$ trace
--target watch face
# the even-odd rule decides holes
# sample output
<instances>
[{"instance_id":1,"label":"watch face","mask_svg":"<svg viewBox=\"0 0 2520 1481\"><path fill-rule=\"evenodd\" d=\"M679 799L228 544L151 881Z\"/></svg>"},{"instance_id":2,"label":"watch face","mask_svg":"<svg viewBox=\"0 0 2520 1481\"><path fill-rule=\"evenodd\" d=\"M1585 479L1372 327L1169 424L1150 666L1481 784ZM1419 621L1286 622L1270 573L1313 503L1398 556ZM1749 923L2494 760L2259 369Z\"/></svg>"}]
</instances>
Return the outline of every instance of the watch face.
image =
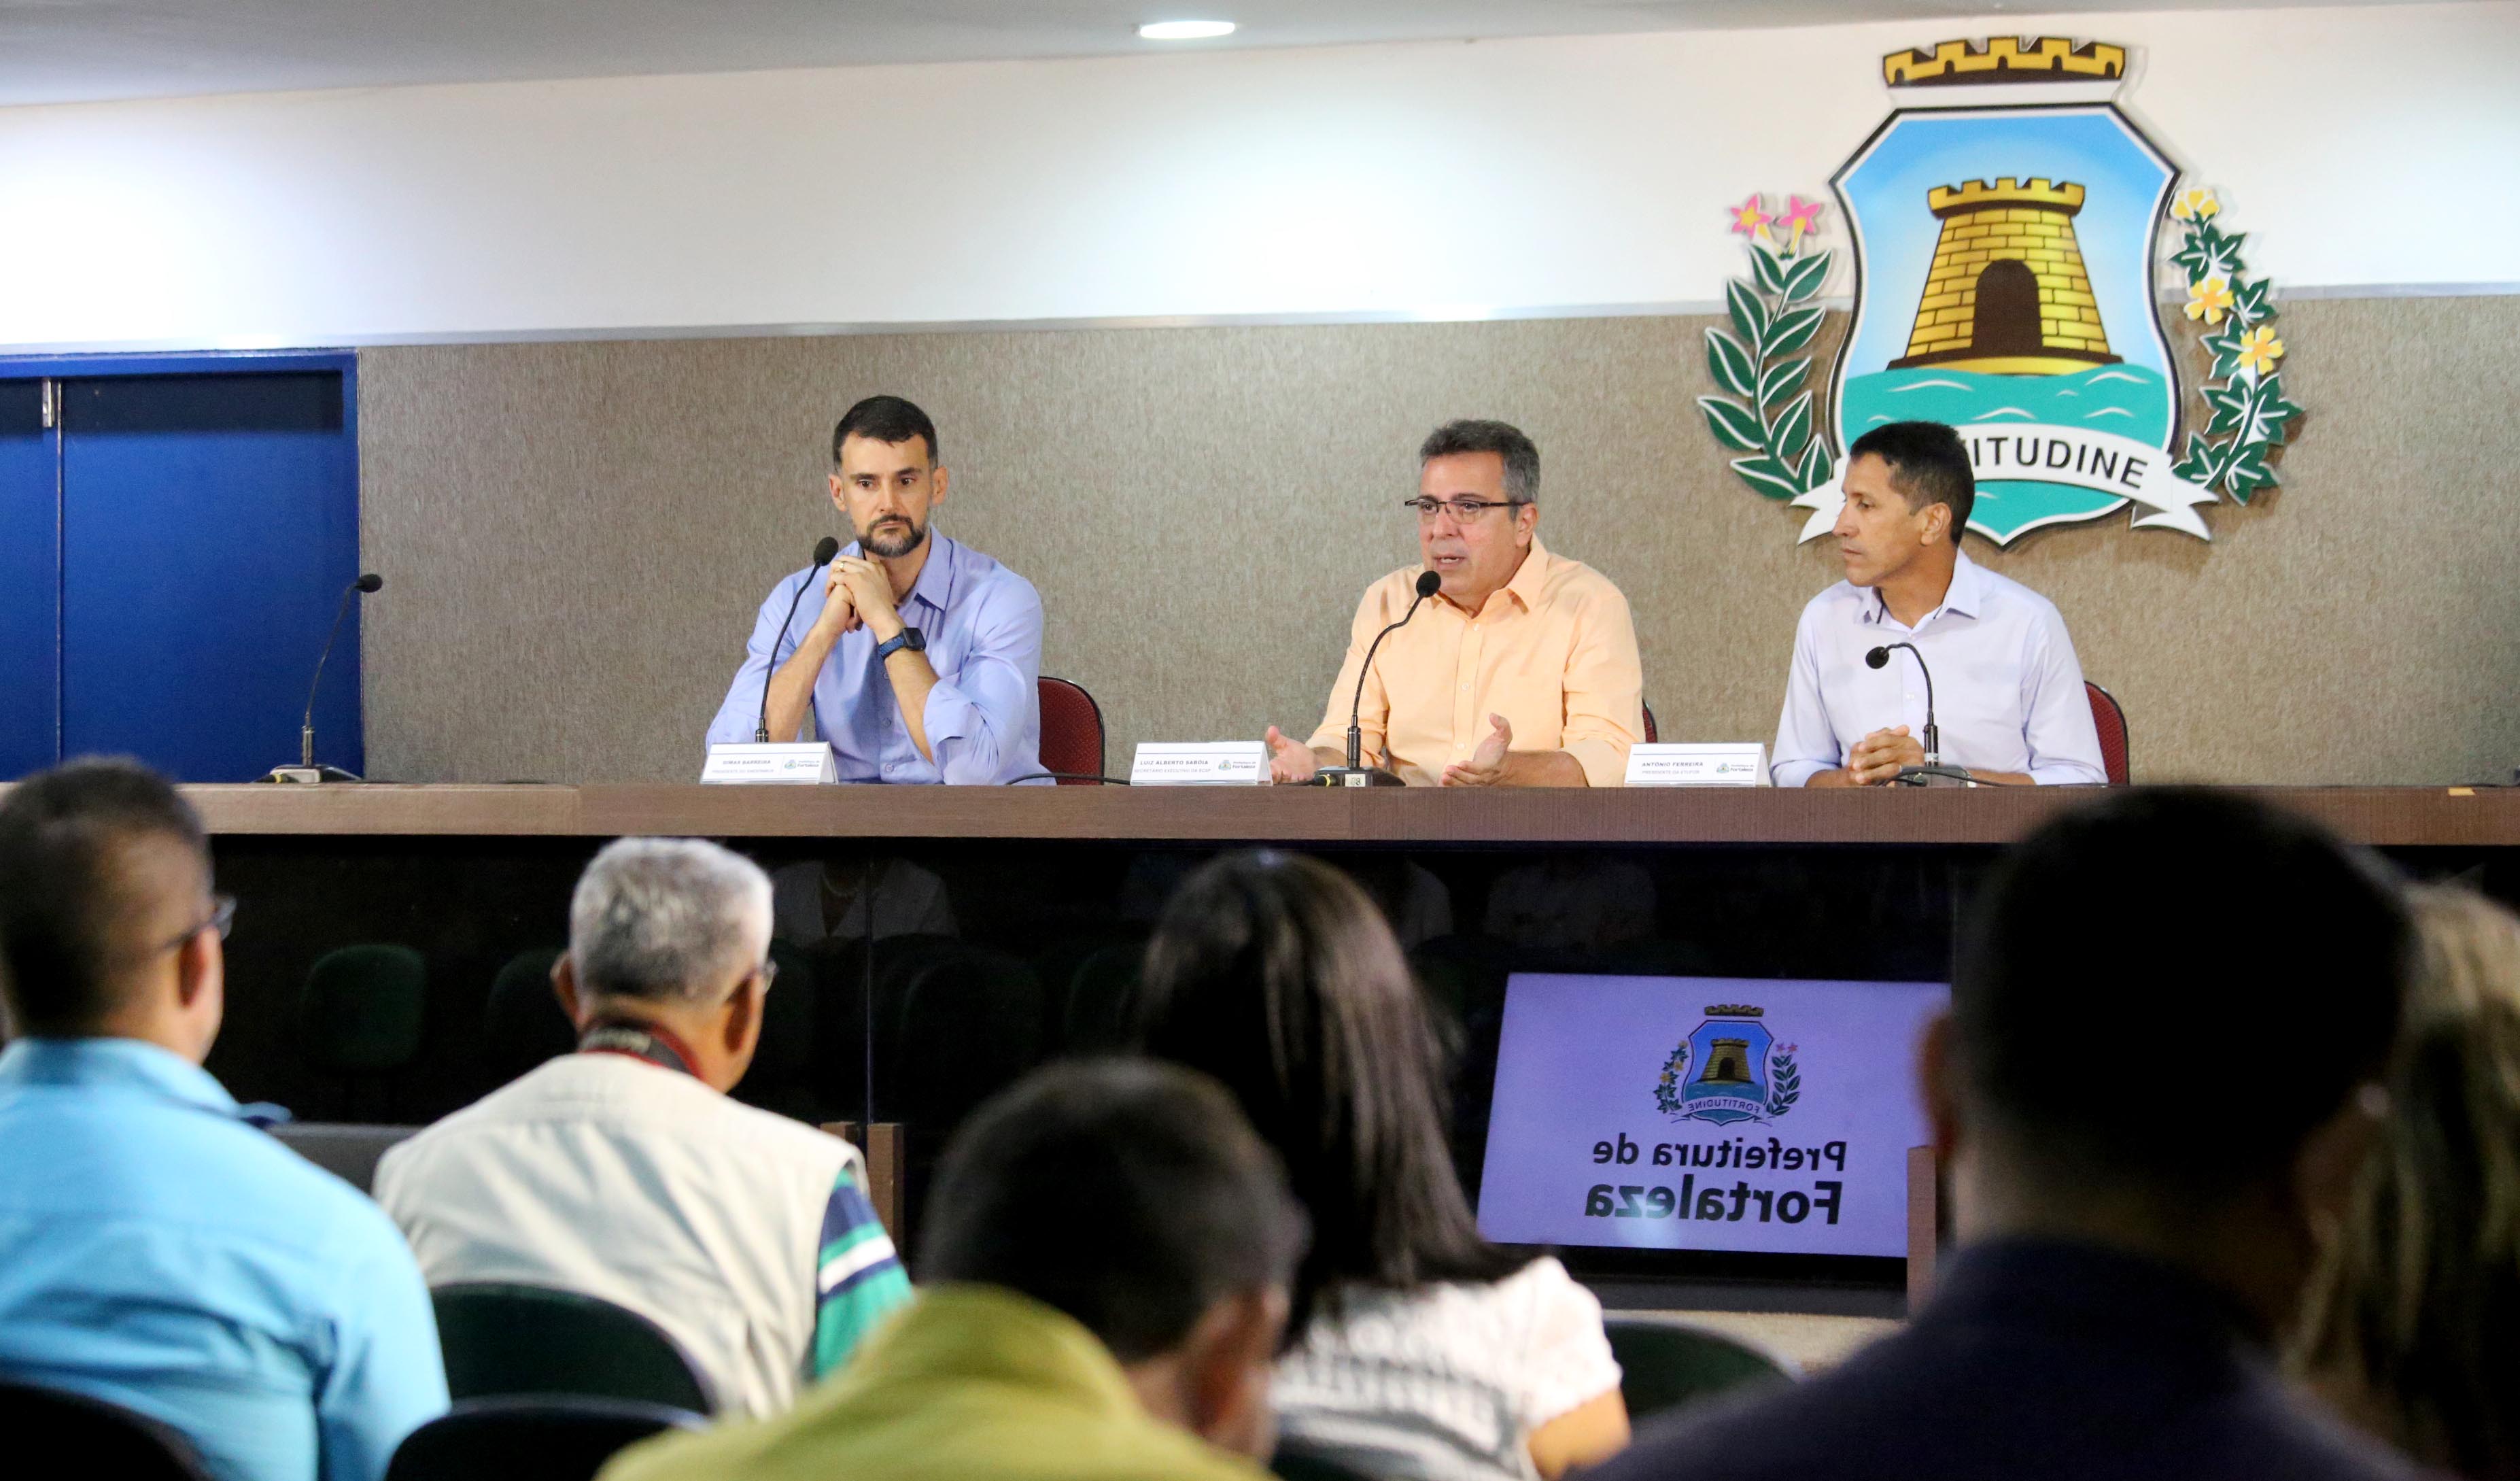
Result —
<instances>
[{"instance_id":1,"label":"watch face","mask_svg":"<svg viewBox=\"0 0 2520 1481\"><path fill-rule=\"evenodd\" d=\"M921 652L926 650L923 635L918 628L905 626L900 634L903 647L910 651Z\"/></svg>"}]
</instances>

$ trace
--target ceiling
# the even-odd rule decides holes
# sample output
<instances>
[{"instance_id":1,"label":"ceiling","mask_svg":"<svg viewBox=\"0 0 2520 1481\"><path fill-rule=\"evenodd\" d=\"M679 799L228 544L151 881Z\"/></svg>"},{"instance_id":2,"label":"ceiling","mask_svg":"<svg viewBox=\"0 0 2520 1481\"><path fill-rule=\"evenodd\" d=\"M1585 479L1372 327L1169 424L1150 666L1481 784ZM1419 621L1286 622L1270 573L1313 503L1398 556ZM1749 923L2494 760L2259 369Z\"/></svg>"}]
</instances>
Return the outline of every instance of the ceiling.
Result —
<instances>
[{"instance_id":1,"label":"ceiling","mask_svg":"<svg viewBox=\"0 0 2520 1481\"><path fill-rule=\"evenodd\" d=\"M1192 47L1281 47L1380 41L1795 25L1980 14L2266 8L2282 0L0 0L0 105L386 84L722 71L910 62L996 60L1138 53ZM1222 42L1156 44L1134 37L1142 20L1234 19L1242 29Z\"/></svg>"}]
</instances>

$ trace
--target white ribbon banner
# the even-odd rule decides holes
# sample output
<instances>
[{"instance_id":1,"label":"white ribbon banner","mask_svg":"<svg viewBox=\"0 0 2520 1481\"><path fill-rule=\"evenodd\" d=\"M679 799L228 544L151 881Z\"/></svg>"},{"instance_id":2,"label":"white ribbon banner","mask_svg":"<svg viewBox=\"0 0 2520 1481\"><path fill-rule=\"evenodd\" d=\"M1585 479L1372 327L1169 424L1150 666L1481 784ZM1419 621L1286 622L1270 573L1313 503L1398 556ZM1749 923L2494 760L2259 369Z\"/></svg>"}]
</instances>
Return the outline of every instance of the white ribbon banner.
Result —
<instances>
[{"instance_id":1,"label":"white ribbon banner","mask_svg":"<svg viewBox=\"0 0 2520 1481\"><path fill-rule=\"evenodd\" d=\"M2213 492L2173 473L2174 455L2154 445L2112 434L2086 429L2026 425L1958 429L1969 449L1974 475L1980 481L2026 480L2069 485L2133 500L2146 510L2132 522L2135 528L2165 527L2208 540L2211 534L2194 506L2216 501ZM1843 461L1826 483L1792 499L1791 505L1814 510L1797 541L1807 541L1830 532L1843 506Z\"/></svg>"}]
</instances>

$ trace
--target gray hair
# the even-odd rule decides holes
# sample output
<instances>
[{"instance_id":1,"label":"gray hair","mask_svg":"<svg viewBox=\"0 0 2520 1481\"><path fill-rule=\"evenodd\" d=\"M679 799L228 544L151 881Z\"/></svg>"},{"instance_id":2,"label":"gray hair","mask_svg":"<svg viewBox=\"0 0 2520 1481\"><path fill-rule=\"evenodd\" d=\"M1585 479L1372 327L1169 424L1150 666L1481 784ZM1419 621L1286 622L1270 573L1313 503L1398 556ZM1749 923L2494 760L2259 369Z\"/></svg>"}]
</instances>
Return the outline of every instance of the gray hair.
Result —
<instances>
[{"instance_id":1,"label":"gray hair","mask_svg":"<svg viewBox=\"0 0 2520 1481\"><path fill-rule=\"evenodd\" d=\"M728 975L750 968L765 946L772 895L770 881L757 864L724 848L701 840L626 838L610 843L594 857L575 888L570 904L570 956L580 991L596 995L705 1001Z\"/></svg>"},{"instance_id":2,"label":"gray hair","mask_svg":"<svg viewBox=\"0 0 2520 1481\"><path fill-rule=\"evenodd\" d=\"M1429 435L1419 449L1420 466L1438 457L1473 453L1495 453L1504 462L1504 489L1509 501L1536 502L1540 476L1540 459L1536 445L1528 436L1510 424L1492 420L1459 419L1444 424Z\"/></svg>"}]
</instances>

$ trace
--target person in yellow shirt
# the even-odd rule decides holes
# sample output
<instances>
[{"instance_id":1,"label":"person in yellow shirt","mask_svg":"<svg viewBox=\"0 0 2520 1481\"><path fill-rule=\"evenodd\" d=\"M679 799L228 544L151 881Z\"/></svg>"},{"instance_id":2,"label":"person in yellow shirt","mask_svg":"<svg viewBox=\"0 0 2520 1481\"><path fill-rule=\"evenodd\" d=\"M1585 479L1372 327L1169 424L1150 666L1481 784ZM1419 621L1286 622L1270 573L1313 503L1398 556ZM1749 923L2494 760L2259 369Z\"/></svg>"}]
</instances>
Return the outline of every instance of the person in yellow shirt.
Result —
<instances>
[{"instance_id":1,"label":"person in yellow shirt","mask_svg":"<svg viewBox=\"0 0 2520 1481\"><path fill-rule=\"evenodd\" d=\"M1436 430L1420 447L1420 492L1403 503L1417 521L1423 564L1393 573L1369 587L1354 618L1351 642L1321 726L1302 744L1273 726L1267 732L1273 781L1313 783L1322 767L1344 765L1351 705L1356 703L1365 764L1392 771L1410 785L1614 786L1623 782L1628 754L1643 730L1641 661L1628 603L1616 586L1594 569L1550 552L1537 540L1539 454L1528 436L1502 421L1455 420ZM1413 619L1383 639L1368 672L1366 655L1377 634L1407 614L1426 572L1441 583Z\"/></svg>"},{"instance_id":2,"label":"person in yellow shirt","mask_svg":"<svg viewBox=\"0 0 2520 1481\"><path fill-rule=\"evenodd\" d=\"M1040 1070L977 1110L949 1146L925 1212L915 1270L926 1284L844 1367L784 1415L652 1440L627 1451L603 1471L602 1481L1258 1481L1276 1437L1268 1384L1287 1315L1287 1288L1309 1235L1279 1164L1226 1091L1206 1076L1150 1061L1079 1061Z\"/></svg>"}]
</instances>

